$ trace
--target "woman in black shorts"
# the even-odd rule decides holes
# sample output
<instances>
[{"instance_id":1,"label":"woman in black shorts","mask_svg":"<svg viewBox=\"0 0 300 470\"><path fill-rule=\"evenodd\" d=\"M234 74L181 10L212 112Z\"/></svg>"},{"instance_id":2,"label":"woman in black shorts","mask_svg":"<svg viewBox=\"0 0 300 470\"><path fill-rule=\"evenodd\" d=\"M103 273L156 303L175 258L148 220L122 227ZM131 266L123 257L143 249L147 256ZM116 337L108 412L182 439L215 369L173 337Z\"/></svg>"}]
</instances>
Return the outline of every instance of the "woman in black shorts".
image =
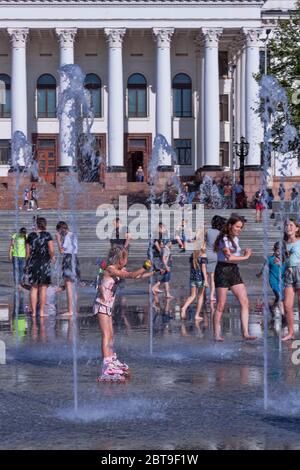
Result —
<instances>
[{"instance_id":1,"label":"woman in black shorts","mask_svg":"<svg viewBox=\"0 0 300 470\"><path fill-rule=\"evenodd\" d=\"M47 223L45 218L37 218L37 231L30 233L26 241L26 250L27 262L25 270L27 271L30 287L31 285L30 298L32 317L36 316L38 298L39 296L40 317L44 317L44 309L46 301L46 290L51 282L51 261L55 261L54 248L53 241L50 233L46 231Z\"/></svg>"},{"instance_id":2,"label":"woman in black shorts","mask_svg":"<svg viewBox=\"0 0 300 470\"><path fill-rule=\"evenodd\" d=\"M245 224L244 218L232 214L216 239L214 249L217 253L217 265L215 271L214 277L217 294L217 305L214 317L214 337L216 341L225 341L221 334L221 320L226 301L229 288L239 301L241 306L241 320L244 339L251 340L256 339L256 337L250 336L248 331L249 311L249 302L247 292L239 271L238 262L248 260L252 254L250 249L246 249L242 256L242 251L239 245L239 241L238 237Z\"/></svg>"}]
</instances>

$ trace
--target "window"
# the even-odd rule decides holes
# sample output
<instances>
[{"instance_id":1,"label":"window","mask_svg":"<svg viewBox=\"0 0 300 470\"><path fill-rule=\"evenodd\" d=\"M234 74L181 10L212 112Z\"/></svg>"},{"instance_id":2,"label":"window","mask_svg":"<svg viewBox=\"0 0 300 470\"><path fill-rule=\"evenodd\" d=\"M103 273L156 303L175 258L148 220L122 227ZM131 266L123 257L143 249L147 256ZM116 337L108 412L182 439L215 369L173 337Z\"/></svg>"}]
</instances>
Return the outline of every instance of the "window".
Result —
<instances>
[{"instance_id":1,"label":"window","mask_svg":"<svg viewBox=\"0 0 300 470\"><path fill-rule=\"evenodd\" d=\"M222 78L227 78L229 74L228 57L228 52L226 51L219 51L219 77Z\"/></svg>"},{"instance_id":2,"label":"window","mask_svg":"<svg viewBox=\"0 0 300 470\"><path fill-rule=\"evenodd\" d=\"M177 164L180 165L190 165L192 164L191 151L191 139L175 139L174 141L174 145L177 156Z\"/></svg>"},{"instance_id":3,"label":"window","mask_svg":"<svg viewBox=\"0 0 300 470\"><path fill-rule=\"evenodd\" d=\"M220 95L220 121L229 121L229 95L227 94L225 95Z\"/></svg>"},{"instance_id":4,"label":"window","mask_svg":"<svg viewBox=\"0 0 300 470\"><path fill-rule=\"evenodd\" d=\"M8 165L10 161L11 151L10 145L10 141L8 140L0 140L0 164L3 165Z\"/></svg>"},{"instance_id":5,"label":"window","mask_svg":"<svg viewBox=\"0 0 300 470\"><path fill-rule=\"evenodd\" d=\"M130 148L146 149L147 144L146 139L130 139L129 144L130 142Z\"/></svg>"},{"instance_id":6,"label":"window","mask_svg":"<svg viewBox=\"0 0 300 470\"><path fill-rule=\"evenodd\" d=\"M128 80L127 86L128 90L128 117L147 117L147 82L145 78L142 74L137 73L130 76Z\"/></svg>"},{"instance_id":7,"label":"window","mask_svg":"<svg viewBox=\"0 0 300 470\"><path fill-rule=\"evenodd\" d=\"M220 145L220 165L224 167L229 167L229 143L227 142L221 142Z\"/></svg>"},{"instance_id":8,"label":"window","mask_svg":"<svg viewBox=\"0 0 300 470\"><path fill-rule=\"evenodd\" d=\"M11 79L8 75L4 74L0 74L0 118L10 118L11 116Z\"/></svg>"},{"instance_id":9,"label":"window","mask_svg":"<svg viewBox=\"0 0 300 470\"><path fill-rule=\"evenodd\" d=\"M265 65L266 67L265 60L265 50L261 50L259 54L259 62L260 60L259 66L260 74L264 75L265 73ZM268 51L267 54L267 72L270 68L271 62L271 58L270 51Z\"/></svg>"},{"instance_id":10,"label":"window","mask_svg":"<svg viewBox=\"0 0 300 470\"><path fill-rule=\"evenodd\" d=\"M91 98L91 106L93 110L95 118L99 118L102 117L102 107L101 86L101 79L95 74L87 74L86 78L85 79L85 88L89 91Z\"/></svg>"},{"instance_id":11,"label":"window","mask_svg":"<svg viewBox=\"0 0 300 470\"><path fill-rule=\"evenodd\" d=\"M40 76L37 82L37 87L38 109L38 118L56 118L56 79L52 75L48 74L43 74L45 75Z\"/></svg>"},{"instance_id":12,"label":"window","mask_svg":"<svg viewBox=\"0 0 300 470\"><path fill-rule=\"evenodd\" d=\"M177 117L192 117L192 82L189 76L185 74L181 73L175 76L173 80L173 115Z\"/></svg>"}]
</instances>

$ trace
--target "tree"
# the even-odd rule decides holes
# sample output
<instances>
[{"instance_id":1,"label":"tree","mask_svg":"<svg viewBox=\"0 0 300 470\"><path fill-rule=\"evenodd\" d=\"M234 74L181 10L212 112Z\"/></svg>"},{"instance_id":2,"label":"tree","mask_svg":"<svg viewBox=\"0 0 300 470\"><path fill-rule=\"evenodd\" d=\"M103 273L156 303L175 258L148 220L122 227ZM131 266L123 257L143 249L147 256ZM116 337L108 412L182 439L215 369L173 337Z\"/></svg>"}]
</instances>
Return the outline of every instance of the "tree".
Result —
<instances>
[{"instance_id":1,"label":"tree","mask_svg":"<svg viewBox=\"0 0 300 470\"><path fill-rule=\"evenodd\" d=\"M285 90L287 94L292 123L299 131L300 127L300 0L297 0L295 10L291 11L289 19L285 20L280 20L272 38L269 44L270 64L268 73L276 77Z\"/></svg>"}]
</instances>

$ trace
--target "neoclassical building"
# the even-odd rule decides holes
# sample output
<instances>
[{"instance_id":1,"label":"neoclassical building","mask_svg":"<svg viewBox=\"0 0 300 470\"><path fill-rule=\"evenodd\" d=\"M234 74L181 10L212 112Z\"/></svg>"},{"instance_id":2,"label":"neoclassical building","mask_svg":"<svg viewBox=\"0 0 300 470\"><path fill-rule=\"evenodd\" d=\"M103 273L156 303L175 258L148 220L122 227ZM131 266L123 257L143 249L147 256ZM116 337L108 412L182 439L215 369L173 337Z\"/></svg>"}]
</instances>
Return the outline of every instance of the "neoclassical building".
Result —
<instances>
[{"instance_id":1,"label":"neoclassical building","mask_svg":"<svg viewBox=\"0 0 300 470\"><path fill-rule=\"evenodd\" d=\"M273 28L279 17L285 17L294 4L293 0L14 0L0 0L0 100L0 180L5 183L9 168L10 141L13 131L21 130L33 145L41 176L49 183L55 183L59 173L66 170L70 164L59 146L59 124L56 113L59 84L58 68L65 64L78 64L86 75L85 86L90 90L95 116L92 132L96 135L100 155L105 159L107 168L126 173L126 180L133 185L137 166L142 165L146 173L155 134L163 134L176 151L180 175L189 177L200 167L210 173L239 166L233 155L233 143L245 136L251 147L245 163L249 176L261 166L262 125L255 110L258 94L258 85L254 77L264 66L266 30ZM300 169L295 161L294 175L300 175Z\"/></svg>"}]
</instances>

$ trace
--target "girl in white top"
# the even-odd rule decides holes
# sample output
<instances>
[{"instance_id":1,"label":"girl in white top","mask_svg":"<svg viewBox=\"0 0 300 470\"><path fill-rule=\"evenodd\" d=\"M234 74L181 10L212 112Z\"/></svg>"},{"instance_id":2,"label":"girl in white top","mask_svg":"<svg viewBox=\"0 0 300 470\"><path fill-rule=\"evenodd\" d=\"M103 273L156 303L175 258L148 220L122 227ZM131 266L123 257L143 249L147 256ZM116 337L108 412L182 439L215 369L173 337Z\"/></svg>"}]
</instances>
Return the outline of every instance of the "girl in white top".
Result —
<instances>
[{"instance_id":1,"label":"girl in white top","mask_svg":"<svg viewBox=\"0 0 300 470\"><path fill-rule=\"evenodd\" d=\"M249 340L257 339L253 336L250 336L248 331L249 313L249 302L246 288L239 271L238 264L241 261L248 260L251 255L251 249L246 249L243 254L239 245L239 241L238 237L244 226L244 219L236 215L231 215L226 224L220 233L216 240L214 248L217 253L218 262L215 271L215 283L217 294L217 305L214 317L214 337L216 341L225 341L221 334L221 321L227 298L229 288L239 301L241 306L241 319L243 335L244 339Z\"/></svg>"}]
</instances>

